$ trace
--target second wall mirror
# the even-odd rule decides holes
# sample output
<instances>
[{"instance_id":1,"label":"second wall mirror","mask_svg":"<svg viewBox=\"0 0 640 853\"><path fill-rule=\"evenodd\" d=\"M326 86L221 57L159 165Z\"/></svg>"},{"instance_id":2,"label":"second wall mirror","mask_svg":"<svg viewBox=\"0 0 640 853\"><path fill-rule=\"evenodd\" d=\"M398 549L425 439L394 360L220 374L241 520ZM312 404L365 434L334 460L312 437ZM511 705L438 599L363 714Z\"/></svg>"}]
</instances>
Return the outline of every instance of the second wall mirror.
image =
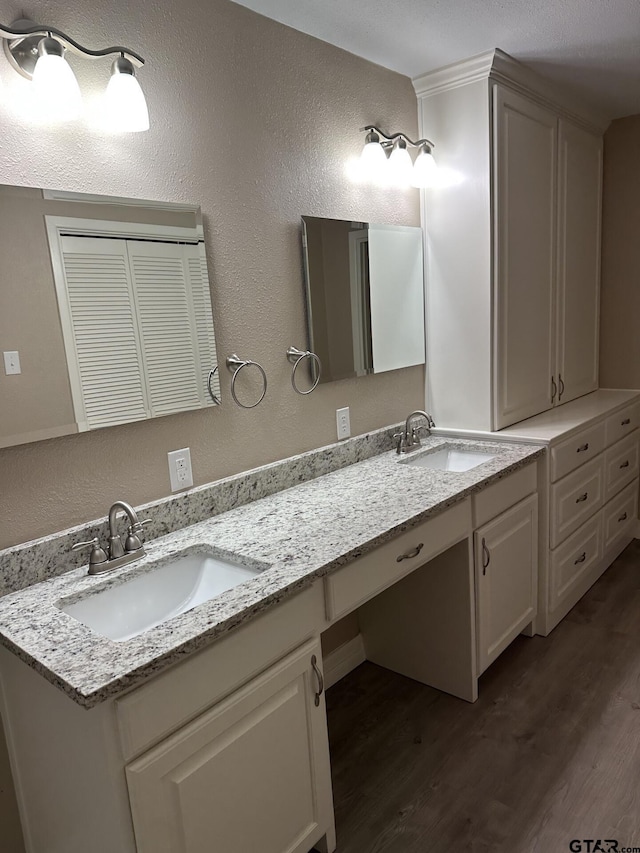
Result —
<instances>
[{"instance_id":1,"label":"second wall mirror","mask_svg":"<svg viewBox=\"0 0 640 853\"><path fill-rule=\"evenodd\" d=\"M302 216L306 300L310 350L317 354L323 365L320 383L423 364L425 360L423 258L422 228L417 227L386 225Z\"/></svg>"}]
</instances>

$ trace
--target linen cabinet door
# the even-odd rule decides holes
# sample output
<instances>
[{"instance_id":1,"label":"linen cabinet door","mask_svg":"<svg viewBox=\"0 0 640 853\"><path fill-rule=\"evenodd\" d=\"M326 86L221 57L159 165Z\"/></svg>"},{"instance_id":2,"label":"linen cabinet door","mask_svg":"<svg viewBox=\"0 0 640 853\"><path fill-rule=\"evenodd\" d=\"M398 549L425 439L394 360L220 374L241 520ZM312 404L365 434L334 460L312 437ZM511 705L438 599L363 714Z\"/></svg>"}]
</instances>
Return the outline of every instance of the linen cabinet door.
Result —
<instances>
[{"instance_id":1,"label":"linen cabinet door","mask_svg":"<svg viewBox=\"0 0 640 853\"><path fill-rule=\"evenodd\" d=\"M556 346L554 292L556 225L556 164L557 118L555 114L500 86L494 88L494 219L495 303L494 429L499 429L551 408L553 404L552 382L555 366Z\"/></svg>"},{"instance_id":2,"label":"linen cabinet door","mask_svg":"<svg viewBox=\"0 0 640 853\"><path fill-rule=\"evenodd\" d=\"M558 375L558 402L563 403L598 389L598 354L600 279L601 188L602 184L602 139L562 118L559 123L558 228L558 265L557 286L558 334L557 353Z\"/></svg>"},{"instance_id":3,"label":"linen cabinet door","mask_svg":"<svg viewBox=\"0 0 640 853\"><path fill-rule=\"evenodd\" d=\"M478 645L478 670L481 674L535 617L537 610L537 557L538 535L537 496L533 494L476 531L474 535Z\"/></svg>"},{"instance_id":4,"label":"linen cabinet door","mask_svg":"<svg viewBox=\"0 0 640 853\"><path fill-rule=\"evenodd\" d=\"M138 853L305 853L327 834L327 850L332 850L334 833L325 704L319 674L322 661L320 643L313 640L130 764L126 770Z\"/></svg>"}]
</instances>

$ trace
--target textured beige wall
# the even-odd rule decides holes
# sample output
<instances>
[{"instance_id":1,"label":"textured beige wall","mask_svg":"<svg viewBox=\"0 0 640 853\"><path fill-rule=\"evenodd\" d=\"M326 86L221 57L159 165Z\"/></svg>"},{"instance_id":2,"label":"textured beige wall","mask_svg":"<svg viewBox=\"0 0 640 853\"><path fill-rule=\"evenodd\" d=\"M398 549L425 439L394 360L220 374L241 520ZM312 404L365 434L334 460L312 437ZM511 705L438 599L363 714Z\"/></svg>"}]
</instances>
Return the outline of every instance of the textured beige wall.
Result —
<instances>
[{"instance_id":1,"label":"textured beige wall","mask_svg":"<svg viewBox=\"0 0 640 853\"><path fill-rule=\"evenodd\" d=\"M639 328L640 306L640 114L613 121L604 137L604 169L600 357L600 383L601 387L640 388L640 337Z\"/></svg>"},{"instance_id":2,"label":"textured beige wall","mask_svg":"<svg viewBox=\"0 0 640 853\"><path fill-rule=\"evenodd\" d=\"M150 133L118 137L71 126L38 131L19 115L20 81L0 56L0 182L202 204L220 358L234 351L262 362L270 377L269 393L261 406L248 412L236 408L229 396L227 375L223 375L223 409L202 411L0 450L0 548L105 514L112 501L120 497L137 504L169 493L166 452L190 445L196 485L335 440L335 408L349 404L354 435L395 421L424 402L422 367L323 385L307 398L294 395L289 384L290 366L283 355L288 345L306 345L299 221L301 214L412 225L419 224L418 193L366 188L349 184L344 175L345 161L360 152L363 124L378 123L389 129L417 133L416 101L410 80L223 0L195 0L169 5L159 2L98 4L93 0L45 1L38 6L37 17L65 29L90 46L123 42L142 52L149 64L140 74L149 104L153 124ZM109 63L72 61L89 105L108 77ZM5 9L4 18L17 17L22 8L14 3Z\"/></svg>"}]
</instances>

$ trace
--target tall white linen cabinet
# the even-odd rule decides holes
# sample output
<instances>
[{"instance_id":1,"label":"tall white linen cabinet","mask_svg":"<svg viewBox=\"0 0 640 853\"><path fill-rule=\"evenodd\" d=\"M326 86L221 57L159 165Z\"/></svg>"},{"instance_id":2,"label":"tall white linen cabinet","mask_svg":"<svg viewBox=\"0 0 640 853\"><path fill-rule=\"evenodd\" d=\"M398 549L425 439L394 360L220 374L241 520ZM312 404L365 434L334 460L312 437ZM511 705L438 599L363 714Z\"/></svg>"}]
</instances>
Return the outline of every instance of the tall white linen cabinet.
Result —
<instances>
[{"instance_id":1,"label":"tall white linen cabinet","mask_svg":"<svg viewBox=\"0 0 640 853\"><path fill-rule=\"evenodd\" d=\"M426 253L427 406L439 428L546 444L549 451L539 466L538 608L531 630L546 636L608 567L637 533L640 444L640 391L598 389L598 340L602 167L602 137L607 121L498 49L415 79L421 136L432 139L442 181L423 195Z\"/></svg>"},{"instance_id":2,"label":"tall white linen cabinet","mask_svg":"<svg viewBox=\"0 0 640 853\"><path fill-rule=\"evenodd\" d=\"M603 120L599 116L568 103L551 84L498 49L413 80L419 103L420 132L435 142L434 155L442 173L443 185L425 193L427 308L427 400L438 427L496 431L597 389L598 385L598 330Z\"/></svg>"}]
</instances>

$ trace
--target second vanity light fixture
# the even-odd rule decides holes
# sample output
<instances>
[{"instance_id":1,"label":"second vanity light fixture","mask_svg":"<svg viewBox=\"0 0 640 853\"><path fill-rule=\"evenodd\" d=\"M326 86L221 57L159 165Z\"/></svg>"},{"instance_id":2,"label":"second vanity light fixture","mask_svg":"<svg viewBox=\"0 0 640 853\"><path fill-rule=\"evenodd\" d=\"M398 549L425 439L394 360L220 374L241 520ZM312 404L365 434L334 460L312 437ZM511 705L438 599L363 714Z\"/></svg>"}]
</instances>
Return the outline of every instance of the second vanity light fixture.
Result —
<instances>
[{"instance_id":1,"label":"second vanity light fixture","mask_svg":"<svg viewBox=\"0 0 640 853\"><path fill-rule=\"evenodd\" d=\"M380 185L425 188L436 186L438 173L437 166L432 154L434 143L427 139L420 139L414 142L404 133L400 132L388 135L376 126L368 125L360 130L367 133L365 144L360 157L360 167L361 179ZM418 153L414 163L409 152L408 147L417 149Z\"/></svg>"},{"instance_id":2,"label":"second vanity light fixture","mask_svg":"<svg viewBox=\"0 0 640 853\"><path fill-rule=\"evenodd\" d=\"M67 49L80 56L91 58L115 56L105 94L105 117L107 128L121 132L133 132L149 130L149 117L145 97L135 75L135 69L144 66L144 59L137 53L125 47L110 47L99 50L92 50L84 47L59 29L39 25L22 18L8 27L0 24L0 36L4 41L5 53L13 68L24 77L31 79L41 117L52 122L62 122L77 118L81 113L82 97L77 80L64 55Z\"/></svg>"}]
</instances>

